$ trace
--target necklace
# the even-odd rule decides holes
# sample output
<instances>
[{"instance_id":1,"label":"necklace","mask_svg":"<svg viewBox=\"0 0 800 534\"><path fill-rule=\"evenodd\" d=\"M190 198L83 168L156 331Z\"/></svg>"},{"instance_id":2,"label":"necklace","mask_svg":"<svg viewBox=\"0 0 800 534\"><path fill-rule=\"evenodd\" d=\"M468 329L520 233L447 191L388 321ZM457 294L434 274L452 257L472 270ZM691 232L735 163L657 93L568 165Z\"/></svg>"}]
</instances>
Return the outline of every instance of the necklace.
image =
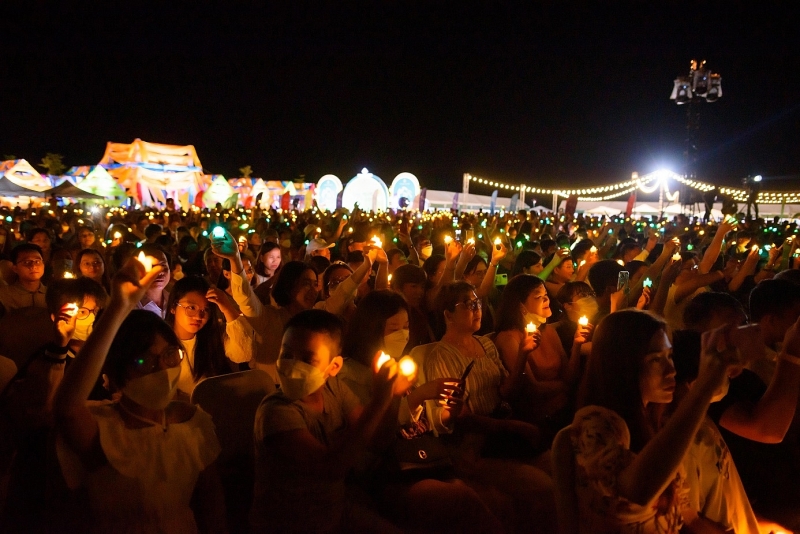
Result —
<instances>
[{"instance_id":1,"label":"necklace","mask_svg":"<svg viewBox=\"0 0 800 534\"><path fill-rule=\"evenodd\" d=\"M129 409L120 401L116 405L129 416L141 422L147 423L150 427L158 424L157 422L151 420L134 413ZM162 426L163 432L167 431L166 413L165 410L162 410Z\"/></svg>"}]
</instances>

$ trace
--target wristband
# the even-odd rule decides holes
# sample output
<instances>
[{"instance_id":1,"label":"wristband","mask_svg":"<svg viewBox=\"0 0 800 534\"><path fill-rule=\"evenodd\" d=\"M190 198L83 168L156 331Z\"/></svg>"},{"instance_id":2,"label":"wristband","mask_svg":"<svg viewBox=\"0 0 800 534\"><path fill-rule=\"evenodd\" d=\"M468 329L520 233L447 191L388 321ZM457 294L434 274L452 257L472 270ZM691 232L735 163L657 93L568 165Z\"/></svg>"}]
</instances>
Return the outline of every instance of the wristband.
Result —
<instances>
[{"instance_id":1,"label":"wristband","mask_svg":"<svg viewBox=\"0 0 800 534\"><path fill-rule=\"evenodd\" d=\"M59 346L53 343L51 343L45 348L45 352L52 355L57 356L62 355L66 355L69 350L69 346Z\"/></svg>"},{"instance_id":2,"label":"wristband","mask_svg":"<svg viewBox=\"0 0 800 534\"><path fill-rule=\"evenodd\" d=\"M779 357L784 360L795 365L800 366L800 357L794 356L784 352L782 352Z\"/></svg>"}]
</instances>

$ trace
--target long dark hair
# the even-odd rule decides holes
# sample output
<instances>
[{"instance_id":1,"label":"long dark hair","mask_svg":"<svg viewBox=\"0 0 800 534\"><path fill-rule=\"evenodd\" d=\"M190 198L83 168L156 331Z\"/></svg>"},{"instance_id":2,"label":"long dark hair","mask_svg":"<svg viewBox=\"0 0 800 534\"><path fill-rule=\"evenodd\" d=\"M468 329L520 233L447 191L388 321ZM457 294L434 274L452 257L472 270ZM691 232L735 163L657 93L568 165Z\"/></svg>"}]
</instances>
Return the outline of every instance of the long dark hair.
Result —
<instances>
[{"instance_id":1,"label":"long dark hair","mask_svg":"<svg viewBox=\"0 0 800 534\"><path fill-rule=\"evenodd\" d=\"M106 291L110 293L110 281L109 274L105 259L99 250L91 248L81 249L76 256L75 262L75 266L73 266L73 271L78 271L74 273L76 277L80 278L85 276L81 273L80 264L83 256L91 254L98 256L103 264L103 272L100 283Z\"/></svg>"},{"instance_id":2,"label":"long dark hair","mask_svg":"<svg viewBox=\"0 0 800 534\"><path fill-rule=\"evenodd\" d=\"M349 322L343 342L342 355L353 359L365 365L369 366L376 351L383 347L383 340L386 321L402 310L408 311L408 306L404 298L400 294L390 290L377 290L369 293L360 301L353 316Z\"/></svg>"},{"instance_id":3,"label":"long dark hair","mask_svg":"<svg viewBox=\"0 0 800 534\"><path fill-rule=\"evenodd\" d=\"M262 260L263 255L268 253L274 249L280 249L279 244L272 242L267 241L262 244L258 252L255 265L255 270L256 274L266 277L265 265ZM277 269L273 275L274 277L277 273ZM280 269L280 266L277 268Z\"/></svg>"},{"instance_id":4,"label":"long dark hair","mask_svg":"<svg viewBox=\"0 0 800 534\"><path fill-rule=\"evenodd\" d=\"M209 302L208 307L210 311L207 323L197 332L194 353L193 377L196 381L201 378L227 374L230 370L224 347L225 332L224 321L216 304ZM176 282L169 297L166 319L167 324L174 329L176 307L179 300L189 293L200 293L204 298L210 286L203 278L195 276L188 276Z\"/></svg>"},{"instance_id":5,"label":"long dark hair","mask_svg":"<svg viewBox=\"0 0 800 534\"><path fill-rule=\"evenodd\" d=\"M308 265L300 261L291 261L283 265L279 273L276 281L271 293L272 297L279 306L285 307L290 305L293 299L293 293L298 282L305 271L310 270L314 272Z\"/></svg>"},{"instance_id":6,"label":"long dark hair","mask_svg":"<svg viewBox=\"0 0 800 534\"><path fill-rule=\"evenodd\" d=\"M604 318L594 331L591 355L579 391L577 408L589 405L598 405L613 410L625 420L631 433L631 450L638 453L655 434L661 425L661 416L666 405L651 403L646 409L643 403L640 385L640 372L652 338L661 330L667 330L664 321L649 312L629 309L613 313Z\"/></svg>"},{"instance_id":7,"label":"long dark hair","mask_svg":"<svg viewBox=\"0 0 800 534\"><path fill-rule=\"evenodd\" d=\"M512 330L524 331L525 327L524 318L522 313L520 307L528 298L533 291L544 286L544 282L536 276L528 274L521 274L512 278L507 285L502 294L497 308L495 314L495 332L498 333L503 331Z\"/></svg>"},{"instance_id":8,"label":"long dark hair","mask_svg":"<svg viewBox=\"0 0 800 534\"><path fill-rule=\"evenodd\" d=\"M532 250L523 250L518 255L514 263L510 277L514 277L520 274L528 274L524 271L542 261L542 257L536 252Z\"/></svg>"}]
</instances>

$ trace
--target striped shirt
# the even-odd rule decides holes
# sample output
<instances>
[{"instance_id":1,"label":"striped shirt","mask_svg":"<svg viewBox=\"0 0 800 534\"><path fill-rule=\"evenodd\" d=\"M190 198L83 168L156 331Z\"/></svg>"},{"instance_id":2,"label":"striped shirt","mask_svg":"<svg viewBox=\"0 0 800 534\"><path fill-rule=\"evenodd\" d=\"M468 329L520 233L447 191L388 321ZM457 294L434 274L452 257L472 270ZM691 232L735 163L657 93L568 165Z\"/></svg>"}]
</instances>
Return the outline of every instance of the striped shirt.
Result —
<instances>
[{"instance_id":1,"label":"striped shirt","mask_svg":"<svg viewBox=\"0 0 800 534\"><path fill-rule=\"evenodd\" d=\"M475 364L466 381L465 392L465 397L468 407L472 413L480 415L490 415L501 402L500 389L501 382L508 374L500 359L496 346L488 337L475 337L482 345L484 352L484 356L477 359ZM424 362L424 370L427 381L434 380L440 378L450 378L458 380L471 360L461 354L457 347L443 341L438 343L432 350ZM433 409L433 422L438 427L441 420L441 408L437 403Z\"/></svg>"}]
</instances>

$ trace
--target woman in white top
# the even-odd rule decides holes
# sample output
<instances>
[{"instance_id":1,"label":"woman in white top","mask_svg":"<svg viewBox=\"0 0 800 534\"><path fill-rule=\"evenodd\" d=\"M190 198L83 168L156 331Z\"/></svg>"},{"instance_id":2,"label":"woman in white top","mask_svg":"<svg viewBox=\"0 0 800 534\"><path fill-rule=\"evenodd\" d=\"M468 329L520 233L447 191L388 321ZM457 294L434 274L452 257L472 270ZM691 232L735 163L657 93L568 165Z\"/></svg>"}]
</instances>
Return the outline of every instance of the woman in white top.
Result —
<instances>
[{"instance_id":1,"label":"woman in white top","mask_svg":"<svg viewBox=\"0 0 800 534\"><path fill-rule=\"evenodd\" d=\"M233 303L222 290L210 287L202 277L185 277L174 285L168 304L166 320L186 349L186 356L181 363L181 371L178 384L178 396L188 400L195 386L201 379L228 373L239 369L235 364L249 362L253 354L253 341L252 328Z\"/></svg>"},{"instance_id":2,"label":"woman in white top","mask_svg":"<svg viewBox=\"0 0 800 534\"><path fill-rule=\"evenodd\" d=\"M159 316L133 308L162 269L157 265L145 273L142 265L132 259L114 277L111 301L61 383L54 401L59 461L66 480L71 487L86 486L93 515L91 522L93 532L146 533L154 532L195 533L201 523L211 532L225 531L224 501L214 462L220 451L211 417L199 408L180 402L170 402L175 392L183 352L176 336ZM121 390L120 400L109 402L86 402L103 369L109 375L112 385Z\"/></svg>"}]
</instances>

